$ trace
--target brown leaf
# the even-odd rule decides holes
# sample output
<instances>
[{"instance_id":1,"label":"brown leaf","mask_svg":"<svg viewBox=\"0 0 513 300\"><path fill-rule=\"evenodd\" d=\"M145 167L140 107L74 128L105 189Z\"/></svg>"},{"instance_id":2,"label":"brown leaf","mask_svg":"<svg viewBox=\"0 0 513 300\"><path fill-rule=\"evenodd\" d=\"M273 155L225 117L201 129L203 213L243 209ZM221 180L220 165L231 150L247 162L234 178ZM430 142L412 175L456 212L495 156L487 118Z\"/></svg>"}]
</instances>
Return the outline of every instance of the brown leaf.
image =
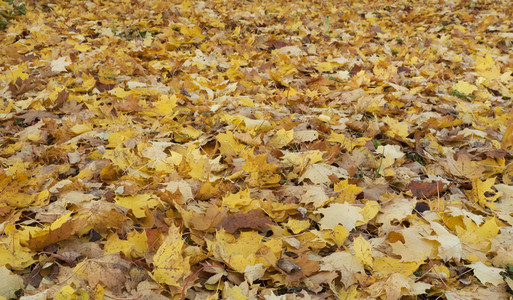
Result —
<instances>
[{"instance_id":1,"label":"brown leaf","mask_svg":"<svg viewBox=\"0 0 513 300\"><path fill-rule=\"evenodd\" d=\"M9 90L11 91L12 95L16 97L17 96L25 93L31 90L37 86L37 83L34 82L33 79L28 78L24 80L20 79L22 78L17 78L16 82L14 83L10 83L9 86Z\"/></svg>"},{"instance_id":2,"label":"brown leaf","mask_svg":"<svg viewBox=\"0 0 513 300\"><path fill-rule=\"evenodd\" d=\"M63 105L67 100L69 96L69 92L66 90L61 90L63 91L59 92L54 104L53 109L58 109L62 107Z\"/></svg>"},{"instance_id":3,"label":"brown leaf","mask_svg":"<svg viewBox=\"0 0 513 300\"><path fill-rule=\"evenodd\" d=\"M142 111L141 107L140 107L138 102L139 102L138 98L132 95L129 95L118 102L114 102L114 106L118 111L127 112L138 112Z\"/></svg>"},{"instance_id":4,"label":"brown leaf","mask_svg":"<svg viewBox=\"0 0 513 300\"><path fill-rule=\"evenodd\" d=\"M496 150L487 151L484 153L486 157L492 158L495 159L503 159L507 154L508 156L508 152L502 149L494 149Z\"/></svg>"},{"instance_id":5,"label":"brown leaf","mask_svg":"<svg viewBox=\"0 0 513 300\"><path fill-rule=\"evenodd\" d=\"M34 238L31 234L27 243L27 247L33 250L40 250L50 245L67 239L71 236L85 224L87 219L83 218L78 219L72 219L66 222L56 229L55 230L49 229L47 233L35 235Z\"/></svg>"},{"instance_id":6,"label":"brown leaf","mask_svg":"<svg viewBox=\"0 0 513 300\"><path fill-rule=\"evenodd\" d=\"M239 212L224 219L217 227L219 228L223 228L229 233L233 233L242 228L248 228L260 230L268 228L268 226L271 222L268 217L264 216L261 210L254 209L249 211L246 213Z\"/></svg>"},{"instance_id":7,"label":"brown leaf","mask_svg":"<svg viewBox=\"0 0 513 300\"><path fill-rule=\"evenodd\" d=\"M110 79L109 79L101 77L97 78L94 79L97 79L95 87L101 92L108 91L114 88L116 84L116 82Z\"/></svg>"},{"instance_id":8,"label":"brown leaf","mask_svg":"<svg viewBox=\"0 0 513 300\"><path fill-rule=\"evenodd\" d=\"M51 118L55 119L59 118L53 113L45 111L34 110L31 110L27 111L23 111L16 117L23 119L23 123L26 124L31 124L35 122L37 120L47 119Z\"/></svg>"},{"instance_id":9,"label":"brown leaf","mask_svg":"<svg viewBox=\"0 0 513 300\"><path fill-rule=\"evenodd\" d=\"M64 103L61 109L62 112L65 113L69 114L76 113L80 112L83 108L83 104L82 103L78 104L74 98L73 100Z\"/></svg>"},{"instance_id":10,"label":"brown leaf","mask_svg":"<svg viewBox=\"0 0 513 300\"><path fill-rule=\"evenodd\" d=\"M365 188L363 192L364 196L365 199L374 200L379 200L380 196L385 193L390 191L389 190L389 186L386 184L380 184L372 186Z\"/></svg>"},{"instance_id":11,"label":"brown leaf","mask_svg":"<svg viewBox=\"0 0 513 300\"><path fill-rule=\"evenodd\" d=\"M408 185L407 189L411 191L414 196L418 198L428 198L434 195L439 194L443 192L448 189L449 184L439 181L431 182L427 182L413 181Z\"/></svg>"},{"instance_id":12,"label":"brown leaf","mask_svg":"<svg viewBox=\"0 0 513 300\"><path fill-rule=\"evenodd\" d=\"M226 214L225 212L221 212L216 205L212 205L207 208L205 215L201 215L193 212L193 217L190 224L192 228L201 231L205 231L219 224Z\"/></svg>"},{"instance_id":13,"label":"brown leaf","mask_svg":"<svg viewBox=\"0 0 513 300\"><path fill-rule=\"evenodd\" d=\"M455 176L460 177L469 178L480 177L484 171L484 167L481 165L476 165L476 163L471 160L471 156L465 151L460 151L455 155L451 152L447 154L447 168L450 173Z\"/></svg>"},{"instance_id":14,"label":"brown leaf","mask_svg":"<svg viewBox=\"0 0 513 300\"><path fill-rule=\"evenodd\" d=\"M4 217L9 214L12 210L13 208L9 206L3 206L5 207L0 207L0 217Z\"/></svg>"},{"instance_id":15,"label":"brown leaf","mask_svg":"<svg viewBox=\"0 0 513 300\"><path fill-rule=\"evenodd\" d=\"M319 271L320 269L320 265L318 261L308 259L308 255L305 253L298 257L293 259L292 262L299 266L305 276L309 276Z\"/></svg>"},{"instance_id":16,"label":"brown leaf","mask_svg":"<svg viewBox=\"0 0 513 300\"><path fill-rule=\"evenodd\" d=\"M265 44L276 49L278 49L284 47L288 45L286 42L278 40L267 40Z\"/></svg>"},{"instance_id":17,"label":"brown leaf","mask_svg":"<svg viewBox=\"0 0 513 300\"><path fill-rule=\"evenodd\" d=\"M117 254L113 254L102 257L98 259L91 259L85 261L74 269L80 269L79 272L87 279L89 286L94 287L98 284L102 284L117 295L120 295L127 279L126 276L128 272L130 265L128 261L124 260Z\"/></svg>"},{"instance_id":18,"label":"brown leaf","mask_svg":"<svg viewBox=\"0 0 513 300\"><path fill-rule=\"evenodd\" d=\"M40 272L42 269L41 265L39 263L31 272L29 276L25 279L25 283L28 284L29 284L33 287L38 288L43 278L42 277L40 274Z\"/></svg>"}]
</instances>

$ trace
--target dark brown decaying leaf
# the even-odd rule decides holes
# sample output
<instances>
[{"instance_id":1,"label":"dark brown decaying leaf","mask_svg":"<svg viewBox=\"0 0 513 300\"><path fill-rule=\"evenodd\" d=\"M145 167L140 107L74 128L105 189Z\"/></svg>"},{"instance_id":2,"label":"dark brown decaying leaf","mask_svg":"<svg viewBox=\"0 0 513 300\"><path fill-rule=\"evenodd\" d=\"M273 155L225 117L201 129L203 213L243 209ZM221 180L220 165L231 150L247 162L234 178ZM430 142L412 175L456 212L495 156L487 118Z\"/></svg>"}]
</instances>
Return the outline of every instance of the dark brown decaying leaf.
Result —
<instances>
[{"instance_id":1,"label":"dark brown decaying leaf","mask_svg":"<svg viewBox=\"0 0 513 300\"><path fill-rule=\"evenodd\" d=\"M241 212L236 213L223 219L223 221L216 227L220 228L224 228L228 233L233 233L240 229L253 229L260 230L267 229L268 225L272 223L270 219L266 216L264 216L263 211L254 209L256 210L251 210L245 213Z\"/></svg>"},{"instance_id":2,"label":"dark brown decaying leaf","mask_svg":"<svg viewBox=\"0 0 513 300\"><path fill-rule=\"evenodd\" d=\"M441 196L439 195L446 191L449 186L449 184L440 181L428 182L412 181L406 188L411 191L414 196L418 198L429 198L435 195Z\"/></svg>"}]
</instances>

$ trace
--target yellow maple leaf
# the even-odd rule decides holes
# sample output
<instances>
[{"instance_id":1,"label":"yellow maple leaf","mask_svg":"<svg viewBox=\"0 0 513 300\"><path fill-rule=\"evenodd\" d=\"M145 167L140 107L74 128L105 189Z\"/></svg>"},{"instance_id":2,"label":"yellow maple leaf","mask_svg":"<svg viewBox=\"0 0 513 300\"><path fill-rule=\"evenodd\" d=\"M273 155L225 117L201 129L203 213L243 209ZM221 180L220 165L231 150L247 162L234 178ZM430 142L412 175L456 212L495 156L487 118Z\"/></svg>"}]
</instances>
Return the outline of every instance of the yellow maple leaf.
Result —
<instances>
[{"instance_id":1,"label":"yellow maple leaf","mask_svg":"<svg viewBox=\"0 0 513 300\"><path fill-rule=\"evenodd\" d=\"M459 91L459 92L467 95L471 95L475 91L478 89L476 86L469 83L465 81L458 81L458 83L454 84L451 88L455 91Z\"/></svg>"},{"instance_id":2,"label":"yellow maple leaf","mask_svg":"<svg viewBox=\"0 0 513 300\"><path fill-rule=\"evenodd\" d=\"M123 142L140 135L140 133L136 128L130 127L128 127L123 129L116 132L112 133L108 136L108 141L109 143L107 147L111 148L115 148L123 143Z\"/></svg>"},{"instance_id":3,"label":"yellow maple leaf","mask_svg":"<svg viewBox=\"0 0 513 300\"><path fill-rule=\"evenodd\" d=\"M190 144L187 150L188 152L185 157L186 161L190 168L189 175L193 178L201 180L205 180L209 177L210 169L210 164L208 156L202 154L199 149L196 148L196 145Z\"/></svg>"},{"instance_id":4,"label":"yellow maple leaf","mask_svg":"<svg viewBox=\"0 0 513 300\"><path fill-rule=\"evenodd\" d=\"M133 196L116 196L115 203L118 205L132 210L133 215L137 218L143 218L146 216L146 212L148 208L153 208L160 204L159 199L155 195L149 194L140 194Z\"/></svg>"},{"instance_id":5,"label":"yellow maple leaf","mask_svg":"<svg viewBox=\"0 0 513 300\"><path fill-rule=\"evenodd\" d=\"M223 206L227 207L230 211L236 211L240 209L242 207L248 206L253 200L250 196L250 189L240 190L239 192L234 194L230 194L226 196L222 199Z\"/></svg>"},{"instance_id":6,"label":"yellow maple leaf","mask_svg":"<svg viewBox=\"0 0 513 300\"><path fill-rule=\"evenodd\" d=\"M16 274L11 274L10 270L4 266L0 266L0 278L2 278L2 282L0 284L0 299L6 300L7 299L11 299L18 298L15 296L15 292L24 288L24 283L22 277Z\"/></svg>"},{"instance_id":7,"label":"yellow maple leaf","mask_svg":"<svg viewBox=\"0 0 513 300\"><path fill-rule=\"evenodd\" d=\"M284 225L288 228L295 234L300 234L298 233L302 232L310 227L310 221L306 220L303 220L289 219L289 221Z\"/></svg>"},{"instance_id":8,"label":"yellow maple leaf","mask_svg":"<svg viewBox=\"0 0 513 300\"><path fill-rule=\"evenodd\" d=\"M419 225L408 228L406 228L393 232L400 237L400 240L390 243L393 253L401 256L401 262L413 262L424 261L425 257L429 257L434 253L439 243L424 239L421 234L422 230L427 230Z\"/></svg>"},{"instance_id":9,"label":"yellow maple leaf","mask_svg":"<svg viewBox=\"0 0 513 300\"><path fill-rule=\"evenodd\" d=\"M91 50L91 47L89 45L85 44L76 44L75 46L74 44L74 49L79 51L82 52L86 52Z\"/></svg>"},{"instance_id":10,"label":"yellow maple leaf","mask_svg":"<svg viewBox=\"0 0 513 300\"><path fill-rule=\"evenodd\" d=\"M124 170L130 167L136 167L141 161L139 157L130 149L122 147L123 146L119 146L112 150L108 149L104 153L103 158L111 160L114 165Z\"/></svg>"},{"instance_id":11,"label":"yellow maple leaf","mask_svg":"<svg viewBox=\"0 0 513 300\"><path fill-rule=\"evenodd\" d=\"M407 122L405 121L401 122L393 118L387 116L382 119L384 123L388 125L387 135L391 137L397 137L406 138L409 134L409 127Z\"/></svg>"},{"instance_id":12,"label":"yellow maple leaf","mask_svg":"<svg viewBox=\"0 0 513 300\"><path fill-rule=\"evenodd\" d=\"M340 193L338 197L336 198L335 202L339 202L341 203L345 202L352 203L356 200L356 196L364 190L364 188L358 186L353 184L350 184L348 179L344 179L334 185L334 192Z\"/></svg>"},{"instance_id":13,"label":"yellow maple leaf","mask_svg":"<svg viewBox=\"0 0 513 300\"><path fill-rule=\"evenodd\" d=\"M356 282L355 274L360 273L364 273L365 271L361 262L359 259L348 252L336 252L322 258L321 263L321 270L326 271L335 271L339 272L341 277L341 281L348 286Z\"/></svg>"},{"instance_id":14,"label":"yellow maple leaf","mask_svg":"<svg viewBox=\"0 0 513 300\"><path fill-rule=\"evenodd\" d=\"M216 138L220 145L219 150L222 155L229 156L234 156L236 155L246 147L235 140L235 139L232 131L228 131L225 133L221 133L217 134Z\"/></svg>"},{"instance_id":15,"label":"yellow maple leaf","mask_svg":"<svg viewBox=\"0 0 513 300\"><path fill-rule=\"evenodd\" d=\"M448 231L445 227L440 224L435 222L431 222L431 227L435 232L437 236L428 236L424 238L428 239L435 240L440 244L438 247L438 256L444 260L448 260L452 258L456 259L460 259L462 255L462 246L460 241L458 237Z\"/></svg>"},{"instance_id":16,"label":"yellow maple leaf","mask_svg":"<svg viewBox=\"0 0 513 300\"><path fill-rule=\"evenodd\" d=\"M243 152L246 162L242 169L250 174L246 181L250 186L255 186L270 185L277 184L281 180L281 176L276 173L278 166L271 163L267 163L267 154L254 155L252 149L250 149L244 153Z\"/></svg>"},{"instance_id":17,"label":"yellow maple leaf","mask_svg":"<svg viewBox=\"0 0 513 300\"><path fill-rule=\"evenodd\" d=\"M490 244L490 239L494 238L499 233L500 227L496 218L490 218L486 220L482 225L478 225L473 221L469 218L465 217L463 220L464 227L456 226L456 233L460 240L463 244L467 243L472 245L472 247L477 249L484 250L489 250Z\"/></svg>"},{"instance_id":18,"label":"yellow maple leaf","mask_svg":"<svg viewBox=\"0 0 513 300\"><path fill-rule=\"evenodd\" d=\"M92 126L89 124L77 124L70 128L70 131L75 135L79 135L83 133L88 132L92 130Z\"/></svg>"},{"instance_id":19,"label":"yellow maple leaf","mask_svg":"<svg viewBox=\"0 0 513 300\"><path fill-rule=\"evenodd\" d=\"M377 216L378 212L380 211L381 207L377 201L367 201L362 209L360 213L363 217L363 221L357 221L355 226L359 226L367 223Z\"/></svg>"},{"instance_id":20,"label":"yellow maple leaf","mask_svg":"<svg viewBox=\"0 0 513 300\"><path fill-rule=\"evenodd\" d=\"M372 267L373 260L373 256L370 242L366 241L360 234L360 236L354 239L353 242L353 247L355 254L356 257L360 259L363 265Z\"/></svg>"},{"instance_id":21,"label":"yellow maple leaf","mask_svg":"<svg viewBox=\"0 0 513 300\"><path fill-rule=\"evenodd\" d=\"M203 133L201 130L195 129L195 128L191 126L187 126L187 127L180 128L178 131L179 134L192 139L196 139Z\"/></svg>"},{"instance_id":22,"label":"yellow maple leaf","mask_svg":"<svg viewBox=\"0 0 513 300\"><path fill-rule=\"evenodd\" d=\"M281 85L286 87L290 87L289 85L283 78L285 74L283 74L279 71L281 70L274 69L270 69L272 70L269 70L269 76L277 83Z\"/></svg>"},{"instance_id":23,"label":"yellow maple leaf","mask_svg":"<svg viewBox=\"0 0 513 300\"><path fill-rule=\"evenodd\" d=\"M0 265L4 266L4 265L8 266L13 270L23 269L29 266L35 262L33 258L34 253L28 248L21 245L21 241L25 244L29 237L23 238L19 230L16 229L15 225L10 224L5 227L4 231L4 235L0 237Z\"/></svg>"},{"instance_id":24,"label":"yellow maple leaf","mask_svg":"<svg viewBox=\"0 0 513 300\"><path fill-rule=\"evenodd\" d=\"M61 288L59 292L55 293L58 300L73 299L89 299L89 295L84 290L78 289L76 292L75 290L72 286L68 285L66 285Z\"/></svg>"},{"instance_id":25,"label":"yellow maple leaf","mask_svg":"<svg viewBox=\"0 0 513 300\"><path fill-rule=\"evenodd\" d=\"M15 83L19 77L22 80L24 80L28 78L29 76L29 74L23 72L23 68L19 67L14 70L10 71L6 77L8 78L11 83Z\"/></svg>"},{"instance_id":26,"label":"yellow maple leaf","mask_svg":"<svg viewBox=\"0 0 513 300\"><path fill-rule=\"evenodd\" d=\"M361 147L365 145L367 141L371 140L371 138L364 137L360 137L355 139L348 138L345 134L339 134L335 132L332 132L329 137L328 141L333 142L335 142L341 144L346 150L350 151L356 147Z\"/></svg>"},{"instance_id":27,"label":"yellow maple leaf","mask_svg":"<svg viewBox=\"0 0 513 300\"><path fill-rule=\"evenodd\" d=\"M119 87L115 87L117 88L112 89L109 93L119 98L124 98L132 94L130 91L126 91L123 89Z\"/></svg>"},{"instance_id":28,"label":"yellow maple leaf","mask_svg":"<svg viewBox=\"0 0 513 300\"><path fill-rule=\"evenodd\" d=\"M244 282L239 286L235 285L232 286L229 282L224 282L224 287L222 293L224 299L241 300L245 300L249 299L248 295L247 294L247 286L243 289L242 287L245 283L246 285L248 284Z\"/></svg>"},{"instance_id":29,"label":"yellow maple leaf","mask_svg":"<svg viewBox=\"0 0 513 300\"><path fill-rule=\"evenodd\" d=\"M496 65L494 60L491 56L489 52L486 52L485 56L476 56L475 60L476 64L475 71L482 76L488 81L496 80L496 79L500 77L501 73L500 72L500 67Z\"/></svg>"},{"instance_id":30,"label":"yellow maple leaf","mask_svg":"<svg viewBox=\"0 0 513 300\"><path fill-rule=\"evenodd\" d=\"M322 236L322 237L328 241L333 241L337 247L341 247L349 235L349 233L347 229L343 226L339 224L338 224L331 230L326 230Z\"/></svg>"},{"instance_id":31,"label":"yellow maple leaf","mask_svg":"<svg viewBox=\"0 0 513 300\"><path fill-rule=\"evenodd\" d=\"M127 258L134 258L141 257L143 253L147 251L148 247L147 240L147 236L145 231L139 232L133 231L129 233L128 232L126 240L120 240L117 233L111 234L105 243L104 248L106 254L120 253L121 251Z\"/></svg>"},{"instance_id":32,"label":"yellow maple leaf","mask_svg":"<svg viewBox=\"0 0 513 300\"><path fill-rule=\"evenodd\" d=\"M472 190L466 192L467 196L473 201L483 207L496 208L496 206L493 202L497 200L501 195L499 192L492 196L487 196L486 193L495 192L491 189L495 183L495 177L491 177L482 182L479 178L474 178L472 181Z\"/></svg>"},{"instance_id":33,"label":"yellow maple leaf","mask_svg":"<svg viewBox=\"0 0 513 300\"><path fill-rule=\"evenodd\" d=\"M302 152L298 153L294 152L289 152L282 156L281 159L287 166L292 166L299 167L299 170L303 170L306 166L320 162L323 160L322 156L322 152L318 150L309 150Z\"/></svg>"},{"instance_id":34,"label":"yellow maple leaf","mask_svg":"<svg viewBox=\"0 0 513 300\"><path fill-rule=\"evenodd\" d=\"M250 107L254 107L255 105L252 99L248 97L241 97L240 100L240 104L243 106Z\"/></svg>"},{"instance_id":35,"label":"yellow maple leaf","mask_svg":"<svg viewBox=\"0 0 513 300\"><path fill-rule=\"evenodd\" d=\"M205 37L202 33L202 31L200 27L196 25L191 27L186 25L182 25L181 27L180 25L180 33L192 37L196 37L200 39L204 39Z\"/></svg>"},{"instance_id":36,"label":"yellow maple leaf","mask_svg":"<svg viewBox=\"0 0 513 300\"><path fill-rule=\"evenodd\" d=\"M157 115L164 116L172 116L175 108L176 108L177 104L177 99L176 95L172 95L171 97L167 95L161 95L160 99L156 102L154 107L154 111Z\"/></svg>"},{"instance_id":37,"label":"yellow maple leaf","mask_svg":"<svg viewBox=\"0 0 513 300\"><path fill-rule=\"evenodd\" d=\"M17 182L23 182L26 178L24 167L22 162L20 160L9 169L9 173L16 175L12 176L8 176L5 172L0 173L0 189L2 192L2 197L0 200L0 207L4 206L8 206L16 208L24 208L32 206L37 206L46 205L49 201L51 195L48 190L44 190L39 193L29 194L30 193L21 192Z\"/></svg>"},{"instance_id":38,"label":"yellow maple leaf","mask_svg":"<svg viewBox=\"0 0 513 300\"><path fill-rule=\"evenodd\" d=\"M261 256L257 254L262 246L262 236L255 231L241 232L240 236L236 238L232 235L222 230L216 233L216 240L212 247L215 257L221 259L233 269L240 272L244 272L245 268L249 265L254 265L257 263L262 263L267 266L270 264Z\"/></svg>"},{"instance_id":39,"label":"yellow maple leaf","mask_svg":"<svg viewBox=\"0 0 513 300\"><path fill-rule=\"evenodd\" d=\"M70 90L76 92L87 92L91 90L95 87L96 83L95 77L87 73L83 73L81 77L76 79L74 87L69 89ZM123 91L122 89L119 90Z\"/></svg>"},{"instance_id":40,"label":"yellow maple leaf","mask_svg":"<svg viewBox=\"0 0 513 300\"><path fill-rule=\"evenodd\" d=\"M357 289L359 287L356 285L352 285L346 289L342 288L337 292L337 295L338 299L345 300L352 300L362 298L358 296L360 295Z\"/></svg>"},{"instance_id":41,"label":"yellow maple leaf","mask_svg":"<svg viewBox=\"0 0 513 300\"><path fill-rule=\"evenodd\" d=\"M492 285L497 286L504 283L504 278L502 275L503 269L491 267L486 265L482 262L476 262L467 266L473 269L474 275L478 278L480 282L484 284L489 283L494 284Z\"/></svg>"},{"instance_id":42,"label":"yellow maple leaf","mask_svg":"<svg viewBox=\"0 0 513 300\"><path fill-rule=\"evenodd\" d=\"M178 227L171 226L166 237L153 258L153 262L154 268L150 276L157 282L166 284L175 287L179 287L183 286L185 279L190 274L190 269L189 258L183 256L182 252L184 244L184 240L183 240Z\"/></svg>"},{"instance_id":43,"label":"yellow maple leaf","mask_svg":"<svg viewBox=\"0 0 513 300\"><path fill-rule=\"evenodd\" d=\"M294 131L292 130L286 130L282 128L282 129L278 130L271 138L267 144L269 146L275 148L281 148L287 145L293 140L294 136Z\"/></svg>"},{"instance_id":44,"label":"yellow maple leaf","mask_svg":"<svg viewBox=\"0 0 513 300\"><path fill-rule=\"evenodd\" d=\"M501 143L502 148L504 149L508 149L509 147L513 146L513 124L512 124L508 126L503 136Z\"/></svg>"},{"instance_id":45,"label":"yellow maple leaf","mask_svg":"<svg viewBox=\"0 0 513 300\"><path fill-rule=\"evenodd\" d=\"M391 274L395 273L399 273L405 276L409 276L415 272L422 263L423 265L423 259L419 262L401 262L400 259L399 259L386 256L382 257L378 257L374 258L373 267L373 271L380 274L380 275L385 277Z\"/></svg>"},{"instance_id":46,"label":"yellow maple leaf","mask_svg":"<svg viewBox=\"0 0 513 300\"><path fill-rule=\"evenodd\" d=\"M318 63L316 67L315 67L317 71L322 72L320 73L327 72L331 72L341 64L334 62L320 62L322 63Z\"/></svg>"}]
</instances>

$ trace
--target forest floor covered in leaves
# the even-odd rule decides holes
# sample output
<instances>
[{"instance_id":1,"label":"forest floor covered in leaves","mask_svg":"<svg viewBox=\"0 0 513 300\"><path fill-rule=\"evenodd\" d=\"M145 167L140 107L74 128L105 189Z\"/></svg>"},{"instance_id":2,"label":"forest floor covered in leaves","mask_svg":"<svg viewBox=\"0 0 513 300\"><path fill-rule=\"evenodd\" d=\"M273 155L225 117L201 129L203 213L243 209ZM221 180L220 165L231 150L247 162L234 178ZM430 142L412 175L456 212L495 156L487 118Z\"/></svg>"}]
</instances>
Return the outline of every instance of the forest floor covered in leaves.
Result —
<instances>
[{"instance_id":1,"label":"forest floor covered in leaves","mask_svg":"<svg viewBox=\"0 0 513 300\"><path fill-rule=\"evenodd\" d=\"M509 1L282 1L31 1L25 3L0 0L0 297L28 299L340 299L383 298L506 299L513 294L513 53L513 4Z\"/></svg>"}]
</instances>

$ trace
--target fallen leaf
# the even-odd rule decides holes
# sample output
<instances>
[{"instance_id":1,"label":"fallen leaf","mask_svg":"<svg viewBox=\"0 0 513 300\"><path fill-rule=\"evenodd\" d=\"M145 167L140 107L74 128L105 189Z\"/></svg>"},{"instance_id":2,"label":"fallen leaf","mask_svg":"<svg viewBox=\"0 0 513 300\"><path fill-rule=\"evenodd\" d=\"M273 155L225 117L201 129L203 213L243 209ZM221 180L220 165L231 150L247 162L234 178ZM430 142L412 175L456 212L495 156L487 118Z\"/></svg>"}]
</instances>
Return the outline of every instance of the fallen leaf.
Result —
<instances>
[{"instance_id":1,"label":"fallen leaf","mask_svg":"<svg viewBox=\"0 0 513 300\"><path fill-rule=\"evenodd\" d=\"M408 184L407 189L411 191L414 196L418 198L429 198L435 195L439 196L446 191L449 185L446 183L439 181L427 182L413 181Z\"/></svg>"},{"instance_id":2,"label":"fallen leaf","mask_svg":"<svg viewBox=\"0 0 513 300\"><path fill-rule=\"evenodd\" d=\"M348 252L336 252L327 256L322 259L320 267L321 271L335 271L339 272L341 277L341 281L345 286L349 286L356 282L355 274L364 272L363 265L359 259Z\"/></svg>"},{"instance_id":3,"label":"fallen leaf","mask_svg":"<svg viewBox=\"0 0 513 300\"><path fill-rule=\"evenodd\" d=\"M62 216L50 225L49 229L43 229L32 234L27 242L27 246L31 249L36 250L40 250L44 248L49 245L62 241L68 238L74 234L85 224L87 220L85 215L72 216L72 212Z\"/></svg>"},{"instance_id":4,"label":"fallen leaf","mask_svg":"<svg viewBox=\"0 0 513 300\"><path fill-rule=\"evenodd\" d=\"M59 57L58 59L51 61L51 71L54 72L67 72L67 71L66 67L71 65L72 63L68 60L70 60L69 57L65 56L66 57Z\"/></svg>"},{"instance_id":5,"label":"fallen leaf","mask_svg":"<svg viewBox=\"0 0 513 300\"><path fill-rule=\"evenodd\" d=\"M264 216L261 210L254 209L249 211L245 213L241 212L238 212L233 215L224 218L222 222L217 226L218 229L222 228L229 233L233 233L240 229L244 228L248 228L257 230L261 230L266 229L271 222L268 217Z\"/></svg>"},{"instance_id":6,"label":"fallen leaf","mask_svg":"<svg viewBox=\"0 0 513 300\"><path fill-rule=\"evenodd\" d=\"M179 287L185 284L185 280L190 272L189 258L183 256L182 249L184 246L184 242L179 231L179 228L171 226L164 240L154 256L153 261L154 268L151 275L156 282L163 283L175 287Z\"/></svg>"},{"instance_id":7,"label":"fallen leaf","mask_svg":"<svg viewBox=\"0 0 513 300\"><path fill-rule=\"evenodd\" d=\"M363 221L364 219L361 214L361 210L360 208L347 203L332 203L331 205L325 208L318 209L317 212L323 214L323 216L319 223L322 229L334 229L336 225L341 224L349 231L353 230L355 228L358 221Z\"/></svg>"},{"instance_id":8,"label":"fallen leaf","mask_svg":"<svg viewBox=\"0 0 513 300\"><path fill-rule=\"evenodd\" d=\"M324 184L331 183L331 180L329 176L336 176L336 178L345 178L349 177L347 171L341 168L338 168L334 166L323 164L314 164L307 166L303 174L299 177L299 181L302 182L308 178L312 183L317 184Z\"/></svg>"},{"instance_id":9,"label":"fallen leaf","mask_svg":"<svg viewBox=\"0 0 513 300\"><path fill-rule=\"evenodd\" d=\"M501 274L503 271L502 269L493 267L487 266L482 262L476 262L467 266L473 270L475 276L479 279L480 282L484 284L489 283L496 286L504 282L503 278Z\"/></svg>"},{"instance_id":10,"label":"fallen leaf","mask_svg":"<svg viewBox=\"0 0 513 300\"><path fill-rule=\"evenodd\" d=\"M126 275L131 263L120 258L118 254L111 254L98 259L92 259L86 260L78 264L74 269L77 274L85 278L88 282L90 286L96 286L99 284L106 286L111 291L118 295L120 295L126 281L127 280Z\"/></svg>"},{"instance_id":11,"label":"fallen leaf","mask_svg":"<svg viewBox=\"0 0 513 300\"><path fill-rule=\"evenodd\" d=\"M24 285L22 277L18 275L13 274L4 266L0 266L0 278L2 278L0 285L0 296L4 297L7 299L16 298L16 292L19 290L24 288Z\"/></svg>"}]
</instances>

